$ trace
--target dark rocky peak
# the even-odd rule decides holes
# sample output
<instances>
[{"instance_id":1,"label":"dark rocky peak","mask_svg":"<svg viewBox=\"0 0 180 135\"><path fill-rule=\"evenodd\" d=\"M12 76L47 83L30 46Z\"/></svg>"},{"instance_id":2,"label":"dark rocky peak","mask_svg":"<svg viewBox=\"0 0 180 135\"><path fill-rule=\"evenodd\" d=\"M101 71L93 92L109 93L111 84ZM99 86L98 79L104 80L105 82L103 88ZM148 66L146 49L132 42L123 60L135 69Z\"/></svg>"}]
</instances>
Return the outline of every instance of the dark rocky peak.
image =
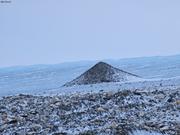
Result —
<instances>
[{"instance_id":1,"label":"dark rocky peak","mask_svg":"<svg viewBox=\"0 0 180 135\"><path fill-rule=\"evenodd\" d=\"M104 62L98 62L98 63L94 65L94 66L78 77L72 81L65 84L64 86L82 85L91 84L101 83L108 82L120 82L129 81L129 80L138 78L138 76L127 72L114 67Z\"/></svg>"}]
</instances>

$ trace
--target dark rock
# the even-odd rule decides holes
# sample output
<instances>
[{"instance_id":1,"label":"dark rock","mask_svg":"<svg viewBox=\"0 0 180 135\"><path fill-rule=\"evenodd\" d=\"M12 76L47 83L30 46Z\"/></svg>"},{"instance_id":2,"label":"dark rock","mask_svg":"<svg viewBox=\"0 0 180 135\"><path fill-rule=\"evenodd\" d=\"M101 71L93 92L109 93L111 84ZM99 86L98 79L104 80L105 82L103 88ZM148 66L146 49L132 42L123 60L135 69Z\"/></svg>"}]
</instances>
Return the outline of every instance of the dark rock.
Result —
<instances>
[{"instance_id":1,"label":"dark rock","mask_svg":"<svg viewBox=\"0 0 180 135\"><path fill-rule=\"evenodd\" d=\"M16 124L18 122L17 119L13 119L9 121L8 124Z\"/></svg>"},{"instance_id":2,"label":"dark rock","mask_svg":"<svg viewBox=\"0 0 180 135\"><path fill-rule=\"evenodd\" d=\"M51 135L67 135L67 133L63 132L59 132L61 133L54 133Z\"/></svg>"},{"instance_id":3,"label":"dark rock","mask_svg":"<svg viewBox=\"0 0 180 135\"><path fill-rule=\"evenodd\" d=\"M72 81L65 84L64 86L82 85L93 84L94 84L106 82L120 82L129 81L131 77L132 78L139 78L139 76L127 72L114 67L108 64L103 62L100 62L98 63L87 71Z\"/></svg>"}]
</instances>

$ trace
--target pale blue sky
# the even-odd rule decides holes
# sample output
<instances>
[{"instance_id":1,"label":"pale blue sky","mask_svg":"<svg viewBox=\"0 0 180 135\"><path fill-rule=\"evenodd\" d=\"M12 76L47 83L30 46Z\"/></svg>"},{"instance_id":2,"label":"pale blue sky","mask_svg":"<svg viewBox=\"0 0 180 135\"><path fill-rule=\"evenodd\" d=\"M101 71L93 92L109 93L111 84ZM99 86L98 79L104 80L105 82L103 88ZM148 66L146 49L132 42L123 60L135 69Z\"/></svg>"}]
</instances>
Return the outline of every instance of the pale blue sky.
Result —
<instances>
[{"instance_id":1,"label":"pale blue sky","mask_svg":"<svg viewBox=\"0 0 180 135\"><path fill-rule=\"evenodd\" d=\"M42 64L57 63L71 61L105 59L116 59L130 57L150 56L159 55L171 55L180 53L180 0L13 0L10 4L0 3L0 67L18 65Z\"/></svg>"}]
</instances>

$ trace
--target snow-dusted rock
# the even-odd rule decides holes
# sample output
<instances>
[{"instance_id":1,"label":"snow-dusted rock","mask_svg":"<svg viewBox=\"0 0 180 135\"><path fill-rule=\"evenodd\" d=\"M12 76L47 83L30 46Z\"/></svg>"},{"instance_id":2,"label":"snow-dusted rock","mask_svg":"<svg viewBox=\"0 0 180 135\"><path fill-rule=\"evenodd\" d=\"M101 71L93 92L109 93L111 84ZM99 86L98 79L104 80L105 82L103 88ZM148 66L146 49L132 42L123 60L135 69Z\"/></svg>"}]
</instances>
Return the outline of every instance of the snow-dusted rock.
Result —
<instances>
[{"instance_id":1,"label":"snow-dusted rock","mask_svg":"<svg viewBox=\"0 0 180 135\"><path fill-rule=\"evenodd\" d=\"M64 86L82 85L93 84L101 83L106 82L124 82L133 80L137 80L141 78L140 77L131 73L129 73L127 72L114 67L108 64L103 62L99 62L87 71L72 81L65 84Z\"/></svg>"},{"instance_id":2,"label":"snow-dusted rock","mask_svg":"<svg viewBox=\"0 0 180 135\"><path fill-rule=\"evenodd\" d=\"M158 133L160 132L150 131L140 130L136 130L132 132L131 131L130 135L165 135L167 134Z\"/></svg>"},{"instance_id":3,"label":"snow-dusted rock","mask_svg":"<svg viewBox=\"0 0 180 135\"><path fill-rule=\"evenodd\" d=\"M5 97L0 100L0 132L3 134L37 134L41 135L48 134L53 135L60 134L75 135L73 134L81 135L79 134L85 135L89 134L96 135L96 134L103 135L138 135L136 134L157 135L165 134L170 135L179 135L180 119L179 108L180 92L180 88L175 88L173 89L159 89L148 91L144 91L139 89L131 90L112 91L104 92L103 91L96 93L78 93L71 95L38 96L26 95L21 95ZM171 97L172 99L169 103L167 100Z\"/></svg>"}]
</instances>

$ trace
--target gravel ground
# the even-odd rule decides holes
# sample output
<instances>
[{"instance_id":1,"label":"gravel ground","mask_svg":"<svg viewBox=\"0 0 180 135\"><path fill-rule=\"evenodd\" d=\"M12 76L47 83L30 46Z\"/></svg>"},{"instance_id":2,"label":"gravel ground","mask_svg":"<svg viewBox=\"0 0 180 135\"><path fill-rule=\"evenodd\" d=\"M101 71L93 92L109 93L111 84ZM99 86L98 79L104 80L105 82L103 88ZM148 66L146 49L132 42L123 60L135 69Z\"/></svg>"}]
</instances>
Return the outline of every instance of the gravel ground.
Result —
<instances>
[{"instance_id":1,"label":"gravel ground","mask_svg":"<svg viewBox=\"0 0 180 135\"><path fill-rule=\"evenodd\" d=\"M132 90L128 90L104 92L103 90L98 93L74 94L66 96L62 95L46 96L41 96L25 95L21 94L16 96L3 97L0 101L0 133L4 135L41 135L75 135L73 134L82 135L125 135L132 134L131 132L138 130L151 131L156 131L163 134L174 135L180 135L180 88L174 89L157 89L149 92L138 89Z\"/></svg>"}]
</instances>

